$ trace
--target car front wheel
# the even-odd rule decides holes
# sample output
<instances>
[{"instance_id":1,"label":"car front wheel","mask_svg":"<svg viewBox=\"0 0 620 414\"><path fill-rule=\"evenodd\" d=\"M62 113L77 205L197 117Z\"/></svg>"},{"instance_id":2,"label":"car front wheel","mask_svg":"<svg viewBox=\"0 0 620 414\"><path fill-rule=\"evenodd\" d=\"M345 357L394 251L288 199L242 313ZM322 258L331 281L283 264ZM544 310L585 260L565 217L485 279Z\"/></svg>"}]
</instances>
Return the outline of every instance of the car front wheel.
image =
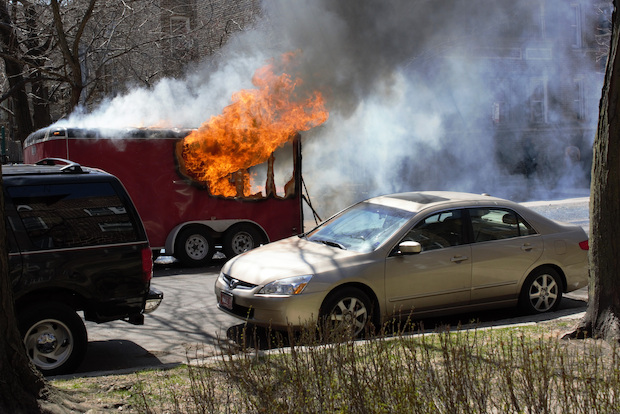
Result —
<instances>
[{"instance_id":1,"label":"car front wheel","mask_svg":"<svg viewBox=\"0 0 620 414\"><path fill-rule=\"evenodd\" d=\"M353 337L359 337L369 326L369 324L372 320L372 303L368 296L362 291L356 288L350 287L334 292L325 302L321 312L321 320L328 334L342 334Z\"/></svg>"},{"instance_id":2,"label":"car front wheel","mask_svg":"<svg viewBox=\"0 0 620 414\"><path fill-rule=\"evenodd\" d=\"M88 341L86 329L82 320L73 309L61 303L50 303L34 306L26 309L18 314L19 326L27 354L36 367L45 375L57 375L70 373L79 367L85 355Z\"/></svg>"},{"instance_id":3,"label":"car front wheel","mask_svg":"<svg viewBox=\"0 0 620 414\"><path fill-rule=\"evenodd\" d=\"M521 308L524 312L532 314L541 313L556 310L561 302L563 287L561 279L557 271L551 268L542 268L536 270L529 275L523 286L519 302Z\"/></svg>"}]
</instances>

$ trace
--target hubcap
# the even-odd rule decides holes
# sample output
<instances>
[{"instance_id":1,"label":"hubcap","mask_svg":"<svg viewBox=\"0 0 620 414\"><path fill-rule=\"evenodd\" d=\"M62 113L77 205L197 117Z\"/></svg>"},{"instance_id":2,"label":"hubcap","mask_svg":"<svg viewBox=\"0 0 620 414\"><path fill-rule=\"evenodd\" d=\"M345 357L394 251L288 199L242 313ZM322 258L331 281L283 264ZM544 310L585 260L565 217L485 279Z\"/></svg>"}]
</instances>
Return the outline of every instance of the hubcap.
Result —
<instances>
[{"instance_id":1,"label":"hubcap","mask_svg":"<svg viewBox=\"0 0 620 414\"><path fill-rule=\"evenodd\" d=\"M206 239L202 236L197 234L191 236L186 240L185 247L186 252L189 257L195 260L200 260L207 256L208 248L208 243Z\"/></svg>"},{"instance_id":2,"label":"hubcap","mask_svg":"<svg viewBox=\"0 0 620 414\"><path fill-rule=\"evenodd\" d=\"M353 336L360 334L366 325L368 318L368 311L362 301L354 297L350 297L341 299L332 310L330 318L336 328L341 327L350 331Z\"/></svg>"},{"instance_id":3,"label":"hubcap","mask_svg":"<svg viewBox=\"0 0 620 414\"><path fill-rule=\"evenodd\" d=\"M31 327L24 337L24 342L27 353L35 365L45 370L50 370L59 367L67 361L73 352L73 342L71 332L66 325L59 321L55 320L44 320Z\"/></svg>"},{"instance_id":4,"label":"hubcap","mask_svg":"<svg viewBox=\"0 0 620 414\"><path fill-rule=\"evenodd\" d=\"M550 310L557 300L558 294L558 286L554 278L547 274L545 274L538 277L532 284L529 295L533 308L540 312L544 312Z\"/></svg>"},{"instance_id":5,"label":"hubcap","mask_svg":"<svg viewBox=\"0 0 620 414\"><path fill-rule=\"evenodd\" d=\"M254 248L254 240L250 234L246 232L240 232L235 235L232 241L232 249L234 253L238 255Z\"/></svg>"}]
</instances>

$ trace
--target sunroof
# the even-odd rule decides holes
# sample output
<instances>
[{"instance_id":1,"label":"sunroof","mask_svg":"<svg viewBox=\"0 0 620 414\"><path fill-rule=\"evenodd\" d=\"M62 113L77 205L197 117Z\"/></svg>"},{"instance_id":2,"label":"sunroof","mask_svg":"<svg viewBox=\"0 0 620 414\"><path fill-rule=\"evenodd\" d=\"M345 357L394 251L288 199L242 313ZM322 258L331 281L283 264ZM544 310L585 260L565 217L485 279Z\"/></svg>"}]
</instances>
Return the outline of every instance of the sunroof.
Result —
<instances>
[{"instance_id":1,"label":"sunroof","mask_svg":"<svg viewBox=\"0 0 620 414\"><path fill-rule=\"evenodd\" d=\"M447 198L429 194L421 193L402 193L389 196L392 198L404 200L414 202L420 204L427 204L449 200Z\"/></svg>"}]
</instances>

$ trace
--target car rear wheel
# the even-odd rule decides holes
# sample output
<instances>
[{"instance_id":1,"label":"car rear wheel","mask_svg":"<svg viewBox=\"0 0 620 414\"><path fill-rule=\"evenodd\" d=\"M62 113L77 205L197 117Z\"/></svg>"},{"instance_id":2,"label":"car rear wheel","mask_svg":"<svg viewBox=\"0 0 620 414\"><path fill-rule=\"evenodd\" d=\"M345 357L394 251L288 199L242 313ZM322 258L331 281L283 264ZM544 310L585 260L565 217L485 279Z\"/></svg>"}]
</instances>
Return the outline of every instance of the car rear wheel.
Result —
<instances>
[{"instance_id":1,"label":"car rear wheel","mask_svg":"<svg viewBox=\"0 0 620 414\"><path fill-rule=\"evenodd\" d=\"M533 314L546 312L556 310L561 302L563 287L561 279L557 271L551 268L540 268L531 273L526 280L522 289L519 304L522 310L527 313Z\"/></svg>"},{"instance_id":2,"label":"car rear wheel","mask_svg":"<svg viewBox=\"0 0 620 414\"><path fill-rule=\"evenodd\" d=\"M323 328L327 330L327 334L333 334L337 335L342 334L353 337L358 337L369 327L369 323L373 320L372 315L372 303L368 296L362 291L356 288L349 287L344 289L334 292L325 302L322 308L321 315L321 321L323 324Z\"/></svg>"},{"instance_id":3,"label":"car rear wheel","mask_svg":"<svg viewBox=\"0 0 620 414\"><path fill-rule=\"evenodd\" d=\"M224 252L227 258L231 258L235 256L257 247L261 244L262 239L257 229L252 224L239 224L232 227L225 233L224 244Z\"/></svg>"},{"instance_id":4,"label":"car rear wheel","mask_svg":"<svg viewBox=\"0 0 620 414\"><path fill-rule=\"evenodd\" d=\"M185 265L194 267L204 265L211 261L215 252L214 244L212 239L205 229L197 226L193 226L185 229L180 232L176 238L175 253L175 257Z\"/></svg>"},{"instance_id":5,"label":"car rear wheel","mask_svg":"<svg viewBox=\"0 0 620 414\"><path fill-rule=\"evenodd\" d=\"M73 372L79 367L85 355L88 341L86 329L82 320L72 308L60 303L49 303L31 307L20 312L18 316L20 329L27 354L36 367L45 375L59 375Z\"/></svg>"}]
</instances>

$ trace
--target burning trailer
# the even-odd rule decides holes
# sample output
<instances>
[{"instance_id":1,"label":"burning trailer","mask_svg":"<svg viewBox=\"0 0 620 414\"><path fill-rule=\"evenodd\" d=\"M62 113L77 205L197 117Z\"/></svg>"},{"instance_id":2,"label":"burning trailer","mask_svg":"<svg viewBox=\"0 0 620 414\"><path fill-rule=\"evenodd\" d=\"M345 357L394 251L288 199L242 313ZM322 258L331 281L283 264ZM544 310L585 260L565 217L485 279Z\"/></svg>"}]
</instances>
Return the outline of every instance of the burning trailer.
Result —
<instances>
[{"instance_id":1,"label":"burning trailer","mask_svg":"<svg viewBox=\"0 0 620 414\"><path fill-rule=\"evenodd\" d=\"M121 180L133 200L144 223L151 247L156 254L163 248L166 255L173 255L184 264L191 266L205 265L213 258L216 246L220 246L227 257L231 257L262 244L303 232L301 157L301 142L299 134L294 134L285 141L261 150L261 156L257 157L241 149L220 160L218 148L208 148L214 157L196 156L196 151L205 151L204 145L190 139L197 130L155 129L151 128L118 130L50 127L32 133L24 143L24 162L33 163L45 158L62 158L88 166L99 168L115 175ZM217 163L231 164L222 170ZM212 168L218 169L218 173L212 174Z\"/></svg>"},{"instance_id":2,"label":"burning trailer","mask_svg":"<svg viewBox=\"0 0 620 414\"><path fill-rule=\"evenodd\" d=\"M45 158L62 158L88 166L100 168L117 176L125 185L143 220L151 246L157 254L161 249L188 265L202 265L212 260L216 245L221 246L226 256L231 257L265 243L301 233L303 224L302 209L301 142L299 134L325 122L329 116L321 92L304 89L302 78L287 73L295 73L297 53L287 53L256 71L252 79L255 88L237 91L232 96L232 103L196 129L172 129L138 128L119 130L76 128L53 126L34 132L24 142L24 162L33 163Z\"/></svg>"}]
</instances>

